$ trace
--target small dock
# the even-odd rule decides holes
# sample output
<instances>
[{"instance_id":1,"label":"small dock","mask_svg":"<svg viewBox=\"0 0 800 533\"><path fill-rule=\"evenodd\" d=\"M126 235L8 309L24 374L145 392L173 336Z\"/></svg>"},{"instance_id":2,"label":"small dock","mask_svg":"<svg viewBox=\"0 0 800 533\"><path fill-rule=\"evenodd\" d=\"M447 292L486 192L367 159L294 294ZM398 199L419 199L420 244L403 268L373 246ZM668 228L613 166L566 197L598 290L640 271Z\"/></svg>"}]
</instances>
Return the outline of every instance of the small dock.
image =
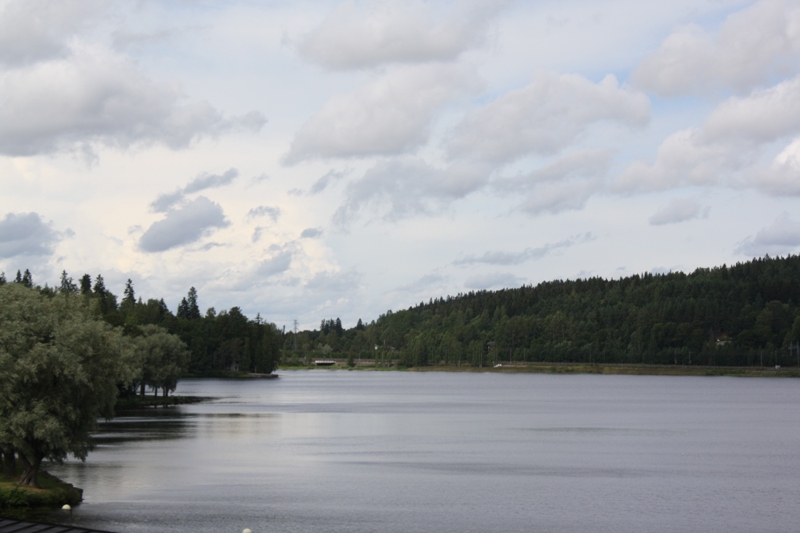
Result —
<instances>
[{"instance_id":1,"label":"small dock","mask_svg":"<svg viewBox=\"0 0 800 533\"><path fill-rule=\"evenodd\" d=\"M54 524L35 522L13 520L0 517L0 533L113 533L108 531Z\"/></svg>"}]
</instances>

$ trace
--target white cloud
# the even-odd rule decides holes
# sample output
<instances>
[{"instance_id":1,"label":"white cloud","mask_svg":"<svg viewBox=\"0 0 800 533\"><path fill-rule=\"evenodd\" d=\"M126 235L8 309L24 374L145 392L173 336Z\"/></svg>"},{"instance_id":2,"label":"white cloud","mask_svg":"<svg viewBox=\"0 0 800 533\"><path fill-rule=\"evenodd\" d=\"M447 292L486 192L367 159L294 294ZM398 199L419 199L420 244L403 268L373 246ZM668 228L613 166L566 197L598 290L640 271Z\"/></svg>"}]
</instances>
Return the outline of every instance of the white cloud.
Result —
<instances>
[{"instance_id":1,"label":"white cloud","mask_svg":"<svg viewBox=\"0 0 800 533\"><path fill-rule=\"evenodd\" d=\"M464 70L455 66L424 65L393 68L380 78L369 83L353 93L333 97L297 132L285 160L286 164L294 164L304 160L317 158L356 157L399 154L418 148L427 141L430 126L441 106L474 84L474 79Z\"/></svg>"},{"instance_id":2,"label":"white cloud","mask_svg":"<svg viewBox=\"0 0 800 533\"><path fill-rule=\"evenodd\" d=\"M678 29L664 41L660 49L643 60L632 76L634 83L638 86L663 96L675 96L691 93L700 93L728 88L743 92L767 83L776 77L797 72L800 62L800 10L795 2L784 0L764 0L729 16L715 35L709 34L696 25L689 25Z\"/></svg>"},{"instance_id":3,"label":"white cloud","mask_svg":"<svg viewBox=\"0 0 800 533\"><path fill-rule=\"evenodd\" d=\"M756 162L763 147L771 143L800 133L800 75L766 89L756 90L746 97L731 97L715 107L700 128L691 128L674 133L664 140L658 149L657 157L652 163L642 160L632 162L621 174L616 185L621 191L642 190L661 190L684 185L708 185L720 182L736 183L739 179L738 174L746 170ZM781 170L781 163L777 162L771 171L765 173L761 185L769 189L771 182L786 183L786 179L780 176L788 170Z\"/></svg>"},{"instance_id":4,"label":"white cloud","mask_svg":"<svg viewBox=\"0 0 800 533\"><path fill-rule=\"evenodd\" d=\"M490 251L486 252L480 256L473 255L469 255L452 263L455 265L485 264L504 265L504 266L521 264L528 261L541 259L550 254L558 250L572 247L578 244L594 240L595 238L591 231L584 234L572 236L570 238L536 247L529 247L519 252Z\"/></svg>"},{"instance_id":5,"label":"white cloud","mask_svg":"<svg viewBox=\"0 0 800 533\"><path fill-rule=\"evenodd\" d=\"M483 290L507 288L519 287L523 284L525 280L509 273L505 273L495 272L497 273L482 274L469 277L465 281L465 288L476 290Z\"/></svg>"},{"instance_id":6,"label":"white cloud","mask_svg":"<svg viewBox=\"0 0 800 533\"><path fill-rule=\"evenodd\" d=\"M308 194L311 195L315 195L320 193L333 183L340 180L345 176L346 172L337 172L332 169L317 180L310 188Z\"/></svg>"},{"instance_id":7,"label":"white cloud","mask_svg":"<svg viewBox=\"0 0 800 533\"><path fill-rule=\"evenodd\" d=\"M525 195L522 202L518 207L529 214L536 215L548 212L556 213L568 210L581 209L589 198L603 187L605 178L612 161L610 154L602 150L580 150L557 158L540 167L520 176L497 179L492 182L493 189L499 192L517 196L521 193Z\"/></svg>"},{"instance_id":8,"label":"white cloud","mask_svg":"<svg viewBox=\"0 0 800 533\"><path fill-rule=\"evenodd\" d=\"M52 254L55 246L61 239L61 235L52 228L52 223L45 223L38 213L8 213L0 223L0 258L9 258L17 256L46 256Z\"/></svg>"},{"instance_id":9,"label":"white cloud","mask_svg":"<svg viewBox=\"0 0 800 533\"><path fill-rule=\"evenodd\" d=\"M221 175L211 174L205 172L200 174L189 182L186 186L171 193L165 193L160 195L149 205L152 212L162 213L167 211L176 204L180 203L184 198L186 194L197 192L210 188L220 187L231 184L238 176L238 172L235 168L231 168Z\"/></svg>"},{"instance_id":10,"label":"white cloud","mask_svg":"<svg viewBox=\"0 0 800 533\"><path fill-rule=\"evenodd\" d=\"M361 285L361 275L354 271L348 271L344 272L338 271L321 271L313 275L310 279L305 282L304 287L307 289L317 293L351 293L357 291Z\"/></svg>"},{"instance_id":11,"label":"white cloud","mask_svg":"<svg viewBox=\"0 0 800 533\"><path fill-rule=\"evenodd\" d=\"M258 277L263 278L271 277L287 271L291 265L293 255L291 250L284 250L269 259L259 262L256 271Z\"/></svg>"},{"instance_id":12,"label":"white cloud","mask_svg":"<svg viewBox=\"0 0 800 533\"><path fill-rule=\"evenodd\" d=\"M201 196L180 208L168 210L164 219L155 222L148 228L140 238L139 245L143 252L160 252L176 247L194 243L214 228L222 228L229 225L225 218L222 207L203 196Z\"/></svg>"},{"instance_id":13,"label":"white cloud","mask_svg":"<svg viewBox=\"0 0 800 533\"><path fill-rule=\"evenodd\" d=\"M790 218L788 213L784 212L773 222L772 225L762 229L753 237L747 237L737 248L735 252L750 256L762 256L768 254L775 256L794 252L800 245L800 223Z\"/></svg>"},{"instance_id":14,"label":"white cloud","mask_svg":"<svg viewBox=\"0 0 800 533\"><path fill-rule=\"evenodd\" d=\"M669 204L668 204L657 211L654 215L649 218L650 225L664 225L677 223L700 218L707 218L711 207L702 205L694 199L686 198L673 199Z\"/></svg>"},{"instance_id":15,"label":"white cloud","mask_svg":"<svg viewBox=\"0 0 800 533\"><path fill-rule=\"evenodd\" d=\"M184 187L183 192L188 194L211 188L215 188L225 186L231 184L238 176L238 170L234 168L230 168L222 174L218 174L202 173L192 180Z\"/></svg>"},{"instance_id":16,"label":"white cloud","mask_svg":"<svg viewBox=\"0 0 800 533\"><path fill-rule=\"evenodd\" d=\"M703 134L709 141L726 140L742 140L756 144L767 143L786 136L800 133L800 75L780 83L772 87L755 91L746 97L733 97L717 106L708 117L703 127Z\"/></svg>"},{"instance_id":17,"label":"white cloud","mask_svg":"<svg viewBox=\"0 0 800 533\"><path fill-rule=\"evenodd\" d=\"M538 215L547 213L556 214L566 211L582 209L590 198L603 189L603 181L599 179L588 179L579 181L570 181L544 184L532 193L519 205L519 209L531 215Z\"/></svg>"},{"instance_id":18,"label":"white cloud","mask_svg":"<svg viewBox=\"0 0 800 533\"><path fill-rule=\"evenodd\" d=\"M445 168L435 167L420 159L392 159L378 163L367 170L361 178L349 183L345 191L346 199L334 215L334 221L341 226L347 226L365 205L380 202L388 203L387 219L394 220L417 214L427 214L484 186L488 178L488 171L478 165L462 164L454 164Z\"/></svg>"},{"instance_id":19,"label":"white cloud","mask_svg":"<svg viewBox=\"0 0 800 533\"><path fill-rule=\"evenodd\" d=\"M342 2L317 28L308 33L297 48L303 57L331 69L344 69L368 67L390 62L420 62L453 60L468 48L480 42L484 36L488 22L507 2L489 1L448 3L443 6L418 0L403 1L387 0L376 2L356 2L351 0Z\"/></svg>"},{"instance_id":20,"label":"white cloud","mask_svg":"<svg viewBox=\"0 0 800 533\"><path fill-rule=\"evenodd\" d=\"M507 93L469 116L454 129L447 149L451 158L474 158L497 163L505 163L530 154L547 155L556 153L577 141L589 125L602 121L618 122L631 127L641 127L648 122L650 115L649 101L645 95L620 86L612 74L596 84L577 74L560 74L541 72L524 88Z\"/></svg>"},{"instance_id":21,"label":"white cloud","mask_svg":"<svg viewBox=\"0 0 800 533\"><path fill-rule=\"evenodd\" d=\"M659 146L656 158L652 163L642 160L633 161L620 175L615 185L618 191L649 190L662 190L685 185L693 186L715 184L722 176L731 177L749 162L750 152L737 149L736 144L726 143L709 143L703 138L702 133L695 129L687 129L672 134Z\"/></svg>"},{"instance_id":22,"label":"white cloud","mask_svg":"<svg viewBox=\"0 0 800 533\"><path fill-rule=\"evenodd\" d=\"M260 217L266 216L270 218L273 222L277 222L277 221L281 214L281 209L277 206L259 206L249 210L247 216L248 220Z\"/></svg>"},{"instance_id":23,"label":"white cloud","mask_svg":"<svg viewBox=\"0 0 800 533\"><path fill-rule=\"evenodd\" d=\"M771 166L759 172L756 181L756 186L771 195L780 196L788 195L795 196L800 195L800 138L797 138L776 156Z\"/></svg>"},{"instance_id":24,"label":"white cloud","mask_svg":"<svg viewBox=\"0 0 800 533\"><path fill-rule=\"evenodd\" d=\"M101 0L61 0L57 2L51 2L47 0L15 0L5 4L0 11L0 64L16 67L69 55L68 42L94 19L105 12L110 4Z\"/></svg>"},{"instance_id":25,"label":"white cloud","mask_svg":"<svg viewBox=\"0 0 800 533\"><path fill-rule=\"evenodd\" d=\"M26 68L1 71L0 79L0 153L8 155L31 155L66 150L92 151L93 145L121 148L144 145L162 144L174 149L186 147L200 138L211 137L233 130L258 131L266 121L260 113L253 112L237 117L227 117L206 102L183 103L184 97L176 86L151 79L130 61L101 47L73 43L70 47L71 55L39 63Z\"/></svg>"}]
</instances>

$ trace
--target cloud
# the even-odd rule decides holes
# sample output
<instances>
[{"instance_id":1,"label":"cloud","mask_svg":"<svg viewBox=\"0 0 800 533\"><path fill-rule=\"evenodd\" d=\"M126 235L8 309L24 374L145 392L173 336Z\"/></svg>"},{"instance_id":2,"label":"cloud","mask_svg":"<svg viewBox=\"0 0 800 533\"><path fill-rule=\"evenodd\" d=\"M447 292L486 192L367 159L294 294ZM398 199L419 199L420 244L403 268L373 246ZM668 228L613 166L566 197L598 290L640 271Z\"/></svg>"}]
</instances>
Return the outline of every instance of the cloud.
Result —
<instances>
[{"instance_id":1,"label":"cloud","mask_svg":"<svg viewBox=\"0 0 800 533\"><path fill-rule=\"evenodd\" d=\"M786 76L798 71L800 46L800 33L796 30L800 22L800 9L797 4L783 0L765 0L727 17L716 35L710 35L694 24L680 28L667 38L657 51L643 60L632 76L633 83L637 86L660 95L669 97L695 93L704 93L730 88L742 93L768 82L778 76Z\"/></svg>"},{"instance_id":2,"label":"cloud","mask_svg":"<svg viewBox=\"0 0 800 533\"><path fill-rule=\"evenodd\" d=\"M609 153L603 150L582 150L567 154L549 162L545 165L521 176L510 178L497 179L492 184L495 189L502 192L526 192L536 188L544 183L559 182L572 179L582 179L602 176L606 174L611 164L612 159Z\"/></svg>"},{"instance_id":3,"label":"cloud","mask_svg":"<svg viewBox=\"0 0 800 533\"><path fill-rule=\"evenodd\" d=\"M800 195L800 138L796 138L775 157L771 166L758 173L756 180L756 186L766 193L777 196L795 196Z\"/></svg>"},{"instance_id":4,"label":"cloud","mask_svg":"<svg viewBox=\"0 0 800 533\"><path fill-rule=\"evenodd\" d=\"M203 173L192 180L184 187L183 192L188 194L189 193L198 192L205 189L225 186L233 182L238 176L238 171L234 168L227 169L227 171L220 175Z\"/></svg>"},{"instance_id":5,"label":"cloud","mask_svg":"<svg viewBox=\"0 0 800 533\"><path fill-rule=\"evenodd\" d=\"M320 193L333 183L342 179L346 174L346 172L337 172L332 169L317 180L309 190L308 195L315 195Z\"/></svg>"},{"instance_id":6,"label":"cloud","mask_svg":"<svg viewBox=\"0 0 800 533\"><path fill-rule=\"evenodd\" d=\"M520 264L528 261L541 259L553 252L562 249L569 248L581 243L593 241L596 238L590 231L584 234L572 236L567 239L552 243L547 243L542 246L534 248L530 247L518 252L489 251L480 256L473 255L469 255L452 263L455 265L488 264L508 266Z\"/></svg>"},{"instance_id":7,"label":"cloud","mask_svg":"<svg viewBox=\"0 0 800 533\"><path fill-rule=\"evenodd\" d=\"M685 185L692 186L715 184L722 176L731 179L740 170L751 162L752 152L743 148L739 149L736 143L721 143L707 142L700 130L688 129L674 133L664 140L658 149L656 159L651 163L642 159L632 162L622 171L615 184L615 189L621 192L628 192L636 190L664 190Z\"/></svg>"},{"instance_id":8,"label":"cloud","mask_svg":"<svg viewBox=\"0 0 800 533\"><path fill-rule=\"evenodd\" d=\"M800 246L800 223L790 218L788 212L783 212L773 223L772 225L762 229L753 237L749 237L740 243L735 251L748 256L779 255L791 253Z\"/></svg>"},{"instance_id":9,"label":"cloud","mask_svg":"<svg viewBox=\"0 0 800 533\"><path fill-rule=\"evenodd\" d=\"M702 130L704 137L709 141L732 140L741 140L755 144L768 143L786 136L800 133L800 75L769 88L755 91L746 97L732 97L716 107L706 120Z\"/></svg>"},{"instance_id":10,"label":"cloud","mask_svg":"<svg viewBox=\"0 0 800 533\"><path fill-rule=\"evenodd\" d=\"M425 275L409 284L398 287L390 292L407 294L409 293L413 294L423 292L430 294L430 288L441 286L447 279L447 277L437 273L434 273Z\"/></svg>"},{"instance_id":11,"label":"cloud","mask_svg":"<svg viewBox=\"0 0 800 533\"><path fill-rule=\"evenodd\" d=\"M308 159L360 157L378 155L395 155L418 148L427 141L430 126L439 109L455 96L474 85L473 77L460 67L436 65L394 67L384 75L350 94L333 97L298 131L284 160L285 164L294 164Z\"/></svg>"},{"instance_id":12,"label":"cloud","mask_svg":"<svg viewBox=\"0 0 800 533\"><path fill-rule=\"evenodd\" d=\"M260 217L267 216L274 222L278 222L277 221L281 214L281 209L277 206L259 206L249 210L247 215L247 219L250 220Z\"/></svg>"},{"instance_id":13,"label":"cloud","mask_svg":"<svg viewBox=\"0 0 800 533\"><path fill-rule=\"evenodd\" d=\"M165 218L153 223L140 238L139 245L144 252L160 252L176 247L194 243L214 228L223 228L229 225L220 206L203 196L201 196L180 208L167 211Z\"/></svg>"},{"instance_id":14,"label":"cloud","mask_svg":"<svg viewBox=\"0 0 800 533\"><path fill-rule=\"evenodd\" d=\"M57 2L51 2L47 0L15 0L5 4L0 13L0 65L15 67L33 64L42 61L64 57L70 54L68 42L76 34L109 8L108 3L100 0L64 0Z\"/></svg>"},{"instance_id":15,"label":"cloud","mask_svg":"<svg viewBox=\"0 0 800 533\"><path fill-rule=\"evenodd\" d=\"M497 272L495 273L477 275L470 277L465 280L465 288L476 290L483 290L504 288L517 287L524 283L524 279L508 273L503 273Z\"/></svg>"},{"instance_id":16,"label":"cloud","mask_svg":"<svg viewBox=\"0 0 800 533\"><path fill-rule=\"evenodd\" d=\"M566 211L583 209L587 201L595 194L603 188L603 181L599 179L586 179L588 180L560 182L544 184L534 193L529 195L517 208L533 216L549 213L556 214Z\"/></svg>"},{"instance_id":17,"label":"cloud","mask_svg":"<svg viewBox=\"0 0 800 533\"><path fill-rule=\"evenodd\" d=\"M361 276L355 271L340 272L322 271L313 275L304 285L305 288L314 292L329 293L350 293L354 292L360 288L361 280Z\"/></svg>"},{"instance_id":18,"label":"cloud","mask_svg":"<svg viewBox=\"0 0 800 533\"><path fill-rule=\"evenodd\" d=\"M303 230L300 237L303 238L309 238L311 239L320 237L323 233L322 229L318 228L307 228Z\"/></svg>"},{"instance_id":19,"label":"cloud","mask_svg":"<svg viewBox=\"0 0 800 533\"><path fill-rule=\"evenodd\" d=\"M731 182L737 178L737 174L755 163L762 148L772 142L800 134L800 75L766 89L757 90L745 97L731 97L715 107L700 128L687 129L672 134L660 144L655 161L651 163L644 160L633 161L621 174L616 184L617 189L622 191L641 190L661 190L684 185L706 185L713 184L723 179ZM786 184L779 163L774 165L772 175L767 171L760 185L768 188L776 182Z\"/></svg>"},{"instance_id":20,"label":"cloud","mask_svg":"<svg viewBox=\"0 0 800 533\"><path fill-rule=\"evenodd\" d=\"M255 228L251 237L251 242L254 243L258 242L266 229L267 228L261 227L263 226L259 226Z\"/></svg>"},{"instance_id":21,"label":"cloud","mask_svg":"<svg viewBox=\"0 0 800 533\"><path fill-rule=\"evenodd\" d=\"M38 63L28 67L0 72L0 149L0 155L24 156L65 151L83 151L91 158L94 146L122 148L160 144L173 149L185 148L203 137L215 137L234 130L258 131L266 121L262 114L254 111L241 116L227 117L206 102L184 103L184 97L175 85L153 80L145 74L131 61L106 49L74 41L70 45L70 55Z\"/></svg>"},{"instance_id":22,"label":"cloud","mask_svg":"<svg viewBox=\"0 0 800 533\"><path fill-rule=\"evenodd\" d=\"M432 3L417 0L407 1L387 1L363 3L350 0L343 2L316 28L299 43L298 50L302 56L309 60L331 69L345 69L369 67L391 62L420 62L453 60L470 47L480 43L485 35L488 21L508 3L495 1L447 3L443 8Z\"/></svg>"},{"instance_id":23,"label":"cloud","mask_svg":"<svg viewBox=\"0 0 800 533\"><path fill-rule=\"evenodd\" d=\"M421 159L399 158L379 162L365 172L360 179L350 182L345 190L345 200L334 215L334 222L341 226L347 226L366 205L381 202L390 204L385 219L396 220L416 214L428 214L452 201L463 197L485 185L490 173L479 165L465 163L453 164L446 168L433 167Z\"/></svg>"},{"instance_id":24,"label":"cloud","mask_svg":"<svg viewBox=\"0 0 800 533\"><path fill-rule=\"evenodd\" d=\"M495 179L492 183L492 188L501 193L518 195L522 192L525 196L518 208L531 215L537 215L549 212L553 214L568 210L581 209L589 198L604 186L605 177L612 162L610 154L603 150L583 150L567 154L552 161L541 167L520 176Z\"/></svg>"},{"instance_id":25,"label":"cloud","mask_svg":"<svg viewBox=\"0 0 800 533\"><path fill-rule=\"evenodd\" d=\"M250 185L253 185L267 181L270 179L270 176L265 173L261 174L250 179Z\"/></svg>"},{"instance_id":26,"label":"cloud","mask_svg":"<svg viewBox=\"0 0 800 533\"><path fill-rule=\"evenodd\" d=\"M256 273L259 278L266 278L274 276L284 272L290 268L293 254L290 250L284 250L269 259L259 262L256 269Z\"/></svg>"},{"instance_id":27,"label":"cloud","mask_svg":"<svg viewBox=\"0 0 800 533\"><path fill-rule=\"evenodd\" d=\"M174 205L180 202L184 198L183 191L179 189L171 193L164 193L159 195L150 205L150 211L157 213L162 213L166 212Z\"/></svg>"},{"instance_id":28,"label":"cloud","mask_svg":"<svg viewBox=\"0 0 800 533\"><path fill-rule=\"evenodd\" d=\"M703 206L695 200L686 198L671 200L669 204L659 209L654 215L649 218L649 225L664 225L677 223L700 218L707 218L710 210L710 206Z\"/></svg>"},{"instance_id":29,"label":"cloud","mask_svg":"<svg viewBox=\"0 0 800 533\"><path fill-rule=\"evenodd\" d=\"M541 71L528 86L508 93L470 115L452 131L447 148L450 159L471 158L503 164L530 154L552 155L575 143L589 125L602 121L617 122L632 127L643 127L650 118L650 105L646 96L620 86L612 74L596 84L577 74L558 74Z\"/></svg>"},{"instance_id":30,"label":"cloud","mask_svg":"<svg viewBox=\"0 0 800 533\"><path fill-rule=\"evenodd\" d=\"M38 213L7 213L5 217L0 223L0 258L9 258L17 256L44 256L51 255L56 245L61 240L61 235L52 228L52 223L45 223Z\"/></svg>"},{"instance_id":31,"label":"cloud","mask_svg":"<svg viewBox=\"0 0 800 533\"><path fill-rule=\"evenodd\" d=\"M190 181L186 186L171 193L165 193L158 196L150 205L151 211L159 213L165 212L175 205L183 201L185 194L197 192L210 188L225 186L233 182L239 174L235 168L231 168L221 175L202 173Z\"/></svg>"}]
</instances>

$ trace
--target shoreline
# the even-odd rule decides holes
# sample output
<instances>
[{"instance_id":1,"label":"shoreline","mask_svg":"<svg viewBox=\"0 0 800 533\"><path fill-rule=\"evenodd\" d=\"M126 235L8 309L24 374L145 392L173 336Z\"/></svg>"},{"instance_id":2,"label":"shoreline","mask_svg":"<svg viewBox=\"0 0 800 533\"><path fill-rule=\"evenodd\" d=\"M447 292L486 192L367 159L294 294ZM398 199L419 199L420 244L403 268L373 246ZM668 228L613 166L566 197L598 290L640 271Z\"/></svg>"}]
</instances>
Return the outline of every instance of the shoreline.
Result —
<instances>
[{"instance_id":1,"label":"shoreline","mask_svg":"<svg viewBox=\"0 0 800 533\"><path fill-rule=\"evenodd\" d=\"M316 369L339 370L375 371L436 372L473 372L518 373L575 374L641 375L690 376L766 377L800 378L800 367L779 368L769 367L739 367L627 364L551 363L500 363L501 366L486 367L439 365L412 367L399 367L395 366L379 367L366 363L358 364L352 367L347 366L345 362L340 363L337 359L337 364L332 366L290 366L280 367L281 370L305 370Z\"/></svg>"},{"instance_id":2,"label":"shoreline","mask_svg":"<svg viewBox=\"0 0 800 533\"><path fill-rule=\"evenodd\" d=\"M80 504L83 498L83 489L76 487L70 483L64 481L43 469L38 475L41 488L37 488L17 485L17 479L0 473L0 516L17 519L26 519L47 515L67 504L73 507Z\"/></svg>"}]
</instances>

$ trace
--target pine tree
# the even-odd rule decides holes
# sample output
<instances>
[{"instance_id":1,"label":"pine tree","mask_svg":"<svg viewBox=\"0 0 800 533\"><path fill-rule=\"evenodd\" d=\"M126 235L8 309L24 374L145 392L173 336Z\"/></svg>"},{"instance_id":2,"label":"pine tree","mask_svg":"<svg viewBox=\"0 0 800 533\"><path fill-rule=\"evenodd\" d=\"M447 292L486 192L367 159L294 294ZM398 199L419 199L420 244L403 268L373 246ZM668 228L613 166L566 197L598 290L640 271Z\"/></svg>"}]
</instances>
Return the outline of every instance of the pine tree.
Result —
<instances>
[{"instance_id":1,"label":"pine tree","mask_svg":"<svg viewBox=\"0 0 800 533\"><path fill-rule=\"evenodd\" d=\"M128 305L134 305L136 301L135 297L135 293L133 287L131 279L128 279L124 290L124 295L121 303Z\"/></svg>"},{"instance_id":2,"label":"pine tree","mask_svg":"<svg viewBox=\"0 0 800 533\"><path fill-rule=\"evenodd\" d=\"M91 276L88 274L84 274L80 280L80 294L87 295L91 294Z\"/></svg>"},{"instance_id":3,"label":"pine tree","mask_svg":"<svg viewBox=\"0 0 800 533\"><path fill-rule=\"evenodd\" d=\"M17 270L16 276L14 282L17 283L22 283L22 275L20 271L21 270Z\"/></svg>"},{"instance_id":4,"label":"pine tree","mask_svg":"<svg viewBox=\"0 0 800 533\"><path fill-rule=\"evenodd\" d=\"M33 286L32 275L28 269L26 269L22 277L21 281L22 285L27 286L25 287L32 288Z\"/></svg>"},{"instance_id":5,"label":"pine tree","mask_svg":"<svg viewBox=\"0 0 800 533\"><path fill-rule=\"evenodd\" d=\"M0 272L0 285L2 285L6 283L7 281L4 272Z\"/></svg>"},{"instance_id":6,"label":"pine tree","mask_svg":"<svg viewBox=\"0 0 800 533\"><path fill-rule=\"evenodd\" d=\"M97 296L104 299L107 291L105 287L104 282L102 275L98 274L95 281L93 288L93 292L95 296Z\"/></svg>"},{"instance_id":7,"label":"pine tree","mask_svg":"<svg viewBox=\"0 0 800 533\"><path fill-rule=\"evenodd\" d=\"M186 299L187 305L187 314L186 318L193 320L201 318L201 316L197 301L197 292L195 288L191 287L189 291Z\"/></svg>"},{"instance_id":8,"label":"pine tree","mask_svg":"<svg viewBox=\"0 0 800 533\"><path fill-rule=\"evenodd\" d=\"M59 286L59 291L64 294L73 294L78 292L78 288L71 277L68 276L65 270L62 270L60 288Z\"/></svg>"},{"instance_id":9,"label":"pine tree","mask_svg":"<svg viewBox=\"0 0 800 533\"><path fill-rule=\"evenodd\" d=\"M177 311L176 316L181 319L188 319L188 305L187 300L184 296L179 304Z\"/></svg>"}]
</instances>

